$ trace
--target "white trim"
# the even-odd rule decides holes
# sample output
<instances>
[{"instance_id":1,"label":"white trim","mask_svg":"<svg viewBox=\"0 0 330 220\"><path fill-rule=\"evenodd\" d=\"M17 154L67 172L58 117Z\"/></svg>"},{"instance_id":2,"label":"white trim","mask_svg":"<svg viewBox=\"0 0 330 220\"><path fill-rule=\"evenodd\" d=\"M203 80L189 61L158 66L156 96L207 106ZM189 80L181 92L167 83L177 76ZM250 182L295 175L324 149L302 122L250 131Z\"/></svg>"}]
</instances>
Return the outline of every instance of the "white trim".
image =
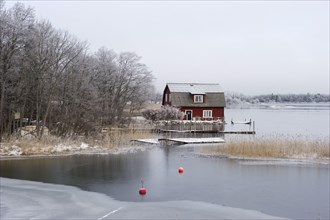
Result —
<instances>
[{"instance_id":1,"label":"white trim","mask_svg":"<svg viewBox=\"0 0 330 220\"><path fill-rule=\"evenodd\" d=\"M193 110L185 110L185 115L187 116L187 111L190 111L191 113L191 121L193 118ZM187 118L186 116L186 120L188 120L188 116Z\"/></svg>"},{"instance_id":2,"label":"white trim","mask_svg":"<svg viewBox=\"0 0 330 220\"><path fill-rule=\"evenodd\" d=\"M213 117L212 114L213 116L213 111L211 110L203 110L203 118L212 118Z\"/></svg>"},{"instance_id":3,"label":"white trim","mask_svg":"<svg viewBox=\"0 0 330 220\"><path fill-rule=\"evenodd\" d=\"M194 103L203 103L203 95L194 95ZM197 101L197 97L200 97L200 101L199 98Z\"/></svg>"}]
</instances>

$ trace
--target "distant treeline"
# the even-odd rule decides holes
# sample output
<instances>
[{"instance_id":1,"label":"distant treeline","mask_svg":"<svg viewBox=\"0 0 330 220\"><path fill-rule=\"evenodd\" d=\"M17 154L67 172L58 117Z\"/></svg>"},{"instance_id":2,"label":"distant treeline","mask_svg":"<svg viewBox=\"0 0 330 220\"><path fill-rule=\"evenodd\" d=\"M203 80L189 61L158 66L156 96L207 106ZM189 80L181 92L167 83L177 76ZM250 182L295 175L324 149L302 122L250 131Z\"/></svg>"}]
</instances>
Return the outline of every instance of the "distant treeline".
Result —
<instances>
[{"instance_id":1,"label":"distant treeline","mask_svg":"<svg viewBox=\"0 0 330 220\"><path fill-rule=\"evenodd\" d=\"M134 53L126 52L118 54L106 48L102 48L92 54L88 52L87 43L80 41L67 32L55 29L49 22L36 19L33 9L19 3L6 10L4 1L0 0L0 142L3 136L8 136L23 126L32 124L36 126L36 134L40 139L46 126L52 133L62 137L76 135L88 135L103 126L123 124L135 110L141 109L146 101L151 99L154 89L152 82L153 77L147 66L140 62L140 57Z\"/></svg>"},{"instance_id":2,"label":"distant treeline","mask_svg":"<svg viewBox=\"0 0 330 220\"><path fill-rule=\"evenodd\" d=\"M303 94L270 94L253 96L249 96L237 93L230 92L226 92L228 93L225 93L226 101L227 105L243 104L245 103L249 104L268 103L313 103L326 102L330 102L330 95L320 94L309 94L311 93Z\"/></svg>"}]
</instances>

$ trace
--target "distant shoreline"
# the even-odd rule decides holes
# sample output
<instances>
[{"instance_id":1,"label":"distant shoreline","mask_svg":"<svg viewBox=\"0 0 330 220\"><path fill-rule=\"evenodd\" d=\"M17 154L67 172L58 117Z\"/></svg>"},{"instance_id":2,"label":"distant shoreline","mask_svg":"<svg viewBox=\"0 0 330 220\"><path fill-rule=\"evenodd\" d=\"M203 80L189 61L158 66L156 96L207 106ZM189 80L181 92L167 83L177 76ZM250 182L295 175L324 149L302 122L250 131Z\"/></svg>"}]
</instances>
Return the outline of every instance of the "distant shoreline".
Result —
<instances>
[{"instance_id":1,"label":"distant shoreline","mask_svg":"<svg viewBox=\"0 0 330 220\"><path fill-rule=\"evenodd\" d=\"M325 110L330 110L330 102L319 102L315 103L311 102L310 103L306 102L297 102L299 103L291 102L277 102L257 103L253 103L243 102L241 103L231 104L227 104L226 108L232 109L239 108L252 108L250 107L257 108L263 108L268 109L276 107L280 108L282 107L288 109L287 107L297 108L302 109L300 108L315 109L313 108L318 109L321 107L325 107Z\"/></svg>"}]
</instances>

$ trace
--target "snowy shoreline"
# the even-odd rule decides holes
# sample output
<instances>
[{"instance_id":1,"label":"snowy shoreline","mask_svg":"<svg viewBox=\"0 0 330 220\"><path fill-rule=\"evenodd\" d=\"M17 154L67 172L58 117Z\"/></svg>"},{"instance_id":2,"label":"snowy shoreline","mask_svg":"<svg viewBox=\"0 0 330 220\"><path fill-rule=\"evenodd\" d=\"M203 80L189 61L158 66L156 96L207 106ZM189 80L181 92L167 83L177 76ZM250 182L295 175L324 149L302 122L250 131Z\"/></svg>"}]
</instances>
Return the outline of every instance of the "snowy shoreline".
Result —
<instances>
[{"instance_id":1,"label":"snowy shoreline","mask_svg":"<svg viewBox=\"0 0 330 220\"><path fill-rule=\"evenodd\" d=\"M141 145L137 146L130 146L114 148L109 149L103 148L99 148L91 147L78 150L60 151L56 153L48 154L41 154L27 155L15 154L10 156L8 155L0 155L0 160L14 160L36 158L44 158L65 157L79 155L94 155L121 154L134 153L140 151L144 151L155 147L155 145ZM255 157L247 157L231 155L212 153L195 152L195 154L200 156L209 157L215 157L232 159L239 160L241 164L248 165L284 165L297 164L320 165L330 165L330 159L296 158L277 158Z\"/></svg>"},{"instance_id":2,"label":"snowy shoreline","mask_svg":"<svg viewBox=\"0 0 330 220\"><path fill-rule=\"evenodd\" d=\"M280 217L268 215L255 210L251 210L229 207L203 202L185 200L181 201L151 202L124 202L115 200L103 194L94 192L84 191L76 187L70 186L29 181L4 178L0 178L1 190L1 206L0 219L30 219L34 218L43 219L107 219L201 219L286 219Z\"/></svg>"},{"instance_id":3,"label":"snowy shoreline","mask_svg":"<svg viewBox=\"0 0 330 220\"><path fill-rule=\"evenodd\" d=\"M230 159L239 160L241 164L248 165L290 165L294 164L297 165L301 164L312 165L325 165L329 166L330 164L330 159L322 159L324 160L318 159L319 160L311 159L306 159L300 158L302 159L296 158L276 158L256 157L247 157L228 155L224 154L206 153L196 153L196 155L207 157L227 158Z\"/></svg>"},{"instance_id":4,"label":"snowy shoreline","mask_svg":"<svg viewBox=\"0 0 330 220\"><path fill-rule=\"evenodd\" d=\"M110 148L104 148L96 146L97 147L90 147L89 145L82 142L81 145L85 147L78 147L66 146L62 148L63 144L57 145L53 147L46 147L50 153L45 152L40 154L25 155L20 152L22 152L19 147L15 146L10 149L0 149L0 160L22 159L35 158L44 158L61 157L79 155L105 154L116 154L133 153L139 151L143 151L151 148L155 146L149 145L144 145L130 146ZM51 150L48 149L51 148Z\"/></svg>"}]
</instances>

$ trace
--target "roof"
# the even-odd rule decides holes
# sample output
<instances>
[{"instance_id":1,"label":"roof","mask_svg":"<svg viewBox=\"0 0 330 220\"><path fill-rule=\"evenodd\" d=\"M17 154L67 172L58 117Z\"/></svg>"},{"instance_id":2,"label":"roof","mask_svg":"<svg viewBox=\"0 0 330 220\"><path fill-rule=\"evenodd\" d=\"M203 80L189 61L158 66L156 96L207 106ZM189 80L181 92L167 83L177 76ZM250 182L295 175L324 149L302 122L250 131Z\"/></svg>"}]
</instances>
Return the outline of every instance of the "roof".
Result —
<instances>
[{"instance_id":1,"label":"roof","mask_svg":"<svg viewBox=\"0 0 330 220\"><path fill-rule=\"evenodd\" d=\"M190 83L168 83L167 85L169 90L171 93L171 102L172 106L183 107L225 107L225 98L224 93L221 88L219 84L212 84ZM193 103L190 95L205 95L204 103Z\"/></svg>"},{"instance_id":2,"label":"roof","mask_svg":"<svg viewBox=\"0 0 330 220\"><path fill-rule=\"evenodd\" d=\"M167 86L168 86L170 91L173 92L188 92L192 94L196 94L215 93L219 93L223 92L223 91L219 84L215 84L197 83L168 83Z\"/></svg>"}]
</instances>

